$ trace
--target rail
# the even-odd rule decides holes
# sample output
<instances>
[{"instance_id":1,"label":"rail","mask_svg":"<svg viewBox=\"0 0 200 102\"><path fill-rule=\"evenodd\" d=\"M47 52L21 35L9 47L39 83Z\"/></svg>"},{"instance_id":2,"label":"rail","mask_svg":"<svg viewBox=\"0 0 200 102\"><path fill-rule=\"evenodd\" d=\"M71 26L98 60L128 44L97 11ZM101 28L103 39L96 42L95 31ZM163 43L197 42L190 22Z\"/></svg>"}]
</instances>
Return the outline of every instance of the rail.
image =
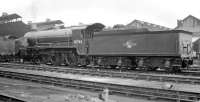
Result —
<instances>
[{"instance_id":1,"label":"rail","mask_svg":"<svg viewBox=\"0 0 200 102\"><path fill-rule=\"evenodd\" d=\"M0 70L0 77L10 78L15 79L21 80L34 82L42 84L45 84L63 87L70 87L78 89L85 89L95 91L101 91L105 88L108 88L111 95L112 94L130 96L139 96L151 98L170 100L173 100L177 102L183 101L188 102L195 102L199 100L200 98L199 93L192 92L188 92L172 90L161 89L142 87L132 86L115 84L98 82L94 82L88 81L78 80L63 78L48 76L46 76L40 75L15 72L5 71Z\"/></svg>"},{"instance_id":2,"label":"rail","mask_svg":"<svg viewBox=\"0 0 200 102\"><path fill-rule=\"evenodd\" d=\"M0 102L26 102L26 101L16 98L12 96L0 93Z\"/></svg>"},{"instance_id":3,"label":"rail","mask_svg":"<svg viewBox=\"0 0 200 102\"><path fill-rule=\"evenodd\" d=\"M200 78L198 77L179 76L170 75L152 74L143 73L131 72L124 72L110 71L100 70L88 69L66 68L60 67L44 66L32 65L16 64L12 64L2 63L1 62L0 67L13 68L15 68L31 70L50 71L53 72L66 73L79 74L83 74L95 76L100 76L113 77L124 78L128 78L138 80L158 81L165 82L181 83L190 84L195 84L200 85Z\"/></svg>"}]
</instances>

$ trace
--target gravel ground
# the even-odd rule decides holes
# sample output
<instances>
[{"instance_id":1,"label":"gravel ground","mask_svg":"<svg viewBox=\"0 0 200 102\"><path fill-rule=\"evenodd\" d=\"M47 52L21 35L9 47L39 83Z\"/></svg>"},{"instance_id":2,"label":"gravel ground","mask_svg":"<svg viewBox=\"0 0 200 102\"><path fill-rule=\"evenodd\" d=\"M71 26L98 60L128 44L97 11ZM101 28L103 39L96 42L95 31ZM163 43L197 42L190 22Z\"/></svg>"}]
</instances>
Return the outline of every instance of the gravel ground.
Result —
<instances>
[{"instance_id":1,"label":"gravel ground","mask_svg":"<svg viewBox=\"0 0 200 102\"><path fill-rule=\"evenodd\" d=\"M69 88L62 88L54 86L48 85L43 85L35 83L28 82L17 80L8 79L4 78L0 78L0 93L2 93L10 95L21 98L22 99L28 100L32 102L103 102L97 98L99 93L95 92L80 90L73 89ZM110 95L109 98L109 102L168 102L170 101L153 100L149 100L145 98L137 97L126 97L122 96Z\"/></svg>"},{"instance_id":2,"label":"gravel ground","mask_svg":"<svg viewBox=\"0 0 200 102\"><path fill-rule=\"evenodd\" d=\"M0 67L1 70L6 71L18 72L22 73L26 73L40 75L50 76L55 77L64 78L80 80L87 81L97 82L108 83L123 85L137 86L140 87L154 88L161 89L165 89L169 88L165 86L173 85L174 86L170 89L173 90L179 91L194 92L200 92L200 87L199 85L189 84L180 83L166 82L151 81L141 80L128 79L120 78L103 77L97 76L84 75L65 73L52 72L46 71L40 71L21 69L15 69L15 70L7 68L2 68Z\"/></svg>"}]
</instances>

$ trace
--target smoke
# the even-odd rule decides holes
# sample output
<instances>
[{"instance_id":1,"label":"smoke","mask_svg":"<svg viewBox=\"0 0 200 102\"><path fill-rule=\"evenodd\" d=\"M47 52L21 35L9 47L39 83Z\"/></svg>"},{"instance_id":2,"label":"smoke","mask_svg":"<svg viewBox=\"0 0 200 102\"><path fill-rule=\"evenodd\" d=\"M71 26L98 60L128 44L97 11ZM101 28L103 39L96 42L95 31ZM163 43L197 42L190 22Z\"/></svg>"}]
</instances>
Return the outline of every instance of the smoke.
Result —
<instances>
[{"instance_id":1,"label":"smoke","mask_svg":"<svg viewBox=\"0 0 200 102\"><path fill-rule=\"evenodd\" d=\"M37 20L38 12L38 8L37 4L38 4L37 0L33 0L30 6L30 14L34 22L35 21Z\"/></svg>"}]
</instances>

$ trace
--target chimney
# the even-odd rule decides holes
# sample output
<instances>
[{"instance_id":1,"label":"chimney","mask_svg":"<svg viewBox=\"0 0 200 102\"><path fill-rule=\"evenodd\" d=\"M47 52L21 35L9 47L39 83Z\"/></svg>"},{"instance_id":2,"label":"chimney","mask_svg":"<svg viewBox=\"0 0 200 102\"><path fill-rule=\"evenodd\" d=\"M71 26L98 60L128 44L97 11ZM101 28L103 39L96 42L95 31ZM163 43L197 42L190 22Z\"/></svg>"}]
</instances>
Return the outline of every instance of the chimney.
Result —
<instances>
[{"instance_id":1,"label":"chimney","mask_svg":"<svg viewBox=\"0 0 200 102\"><path fill-rule=\"evenodd\" d=\"M183 25L183 21L181 20L177 20L177 26L180 27Z\"/></svg>"}]
</instances>

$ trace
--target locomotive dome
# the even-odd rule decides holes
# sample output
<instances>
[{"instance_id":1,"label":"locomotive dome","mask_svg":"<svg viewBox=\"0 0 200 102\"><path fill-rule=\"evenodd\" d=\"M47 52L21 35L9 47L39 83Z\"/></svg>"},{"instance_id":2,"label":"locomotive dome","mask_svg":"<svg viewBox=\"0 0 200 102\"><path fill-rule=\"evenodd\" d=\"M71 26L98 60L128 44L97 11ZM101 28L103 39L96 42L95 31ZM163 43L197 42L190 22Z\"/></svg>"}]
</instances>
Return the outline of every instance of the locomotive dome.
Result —
<instances>
[{"instance_id":1,"label":"locomotive dome","mask_svg":"<svg viewBox=\"0 0 200 102\"><path fill-rule=\"evenodd\" d=\"M39 31L35 31L29 32L24 35L24 37L29 38L38 38L53 37L70 37L72 34L72 30L70 29L53 29L53 30Z\"/></svg>"}]
</instances>

